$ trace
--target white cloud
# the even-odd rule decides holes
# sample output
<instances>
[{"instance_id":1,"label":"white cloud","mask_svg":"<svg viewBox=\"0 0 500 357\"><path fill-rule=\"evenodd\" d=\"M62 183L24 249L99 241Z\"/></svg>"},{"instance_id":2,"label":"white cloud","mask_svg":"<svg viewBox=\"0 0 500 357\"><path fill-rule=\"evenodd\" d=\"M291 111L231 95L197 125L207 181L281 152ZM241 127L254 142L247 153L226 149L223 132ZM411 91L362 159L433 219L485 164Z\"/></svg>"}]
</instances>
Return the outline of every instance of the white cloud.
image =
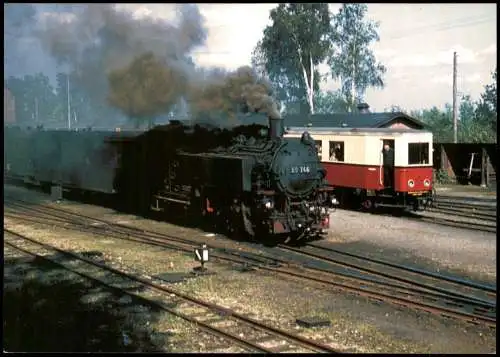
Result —
<instances>
[{"instance_id":1,"label":"white cloud","mask_svg":"<svg viewBox=\"0 0 500 357\"><path fill-rule=\"evenodd\" d=\"M462 80L462 82L472 83L476 83L480 82L481 78L481 74L477 72L470 75L465 76Z\"/></svg>"},{"instance_id":2,"label":"white cloud","mask_svg":"<svg viewBox=\"0 0 500 357\"><path fill-rule=\"evenodd\" d=\"M377 58L387 58L394 57L399 52L395 49L391 48L389 48L385 49L375 50L374 53Z\"/></svg>"},{"instance_id":3,"label":"white cloud","mask_svg":"<svg viewBox=\"0 0 500 357\"><path fill-rule=\"evenodd\" d=\"M454 45L447 50L436 52L438 53L427 53L423 52L417 53L413 53L396 56L388 62L387 66L388 68L411 67L430 67L449 64L452 65L453 61L453 53L457 51L457 61L461 64L465 64L478 63L482 61L478 53L461 45Z\"/></svg>"},{"instance_id":4,"label":"white cloud","mask_svg":"<svg viewBox=\"0 0 500 357\"><path fill-rule=\"evenodd\" d=\"M487 47L479 52L481 54L485 55L492 54L496 54L497 50L497 48L496 44L492 44Z\"/></svg>"},{"instance_id":5,"label":"white cloud","mask_svg":"<svg viewBox=\"0 0 500 357\"><path fill-rule=\"evenodd\" d=\"M438 76L432 77L431 82L432 83L438 84L439 83L446 83L451 85L453 80L452 74L448 74L450 75Z\"/></svg>"}]
</instances>

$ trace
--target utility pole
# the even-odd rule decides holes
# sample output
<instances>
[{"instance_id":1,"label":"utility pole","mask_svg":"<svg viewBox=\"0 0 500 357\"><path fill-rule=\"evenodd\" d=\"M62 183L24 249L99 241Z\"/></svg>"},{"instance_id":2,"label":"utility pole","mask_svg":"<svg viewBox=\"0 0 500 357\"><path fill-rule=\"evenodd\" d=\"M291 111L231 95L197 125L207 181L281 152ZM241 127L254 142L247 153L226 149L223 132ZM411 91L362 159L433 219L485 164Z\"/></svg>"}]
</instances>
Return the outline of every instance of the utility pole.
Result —
<instances>
[{"instance_id":1,"label":"utility pole","mask_svg":"<svg viewBox=\"0 0 500 357\"><path fill-rule=\"evenodd\" d=\"M454 139L454 143L457 143L457 119L458 121L457 114L458 110L457 105L457 54L458 53L454 52L453 57L453 127Z\"/></svg>"},{"instance_id":2,"label":"utility pole","mask_svg":"<svg viewBox=\"0 0 500 357\"><path fill-rule=\"evenodd\" d=\"M36 96L35 98L35 121L37 125L38 123L38 100Z\"/></svg>"},{"instance_id":3,"label":"utility pole","mask_svg":"<svg viewBox=\"0 0 500 357\"><path fill-rule=\"evenodd\" d=\"M67 115L68 129L71 129L71 115L70 108L69 83L69 72L67 75Z\"/></svg>"}]
</instances>

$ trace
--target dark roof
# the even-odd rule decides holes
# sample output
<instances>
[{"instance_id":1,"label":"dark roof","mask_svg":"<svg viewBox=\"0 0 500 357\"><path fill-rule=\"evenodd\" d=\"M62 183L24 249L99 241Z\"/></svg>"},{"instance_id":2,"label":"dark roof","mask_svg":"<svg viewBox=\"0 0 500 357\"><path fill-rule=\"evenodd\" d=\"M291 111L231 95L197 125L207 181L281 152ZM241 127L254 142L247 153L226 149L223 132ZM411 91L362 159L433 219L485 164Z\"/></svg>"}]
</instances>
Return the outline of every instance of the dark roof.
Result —
<instances>
[{"instance_id":1,"label":"dark roof","mask_svg":"<svg viewBox=\"0 0 500 357\"><path fill-rule=\"evenodd\" d=\"M345 128L333 127L310 127L309 129L302 127L287 127L287 132L297 132L301 133L306 130L310 133L328 133L332 132L339 133L398 133L420 133L431 132L427 130L407 128L392 128L388 127L374 128L376 127L368 128L351 128L343 127Z\"/></svg>"},{"instance_id":2,"label":"dark roof","mask_svg":"<svg viewBox=\"0 0 500 357\"><path fill-rule=\"evenodd\" d=\"M292 114L283 116L285 127L305 127L309 126L316 127L339 127L362 128L372 128L381 127L396 119L407 121L418 127L423 129L427 126L420 121L401 112L388 113L384 112L380 113L343 113L325 114L303 115Z\"/></svg>"}]
</instances>

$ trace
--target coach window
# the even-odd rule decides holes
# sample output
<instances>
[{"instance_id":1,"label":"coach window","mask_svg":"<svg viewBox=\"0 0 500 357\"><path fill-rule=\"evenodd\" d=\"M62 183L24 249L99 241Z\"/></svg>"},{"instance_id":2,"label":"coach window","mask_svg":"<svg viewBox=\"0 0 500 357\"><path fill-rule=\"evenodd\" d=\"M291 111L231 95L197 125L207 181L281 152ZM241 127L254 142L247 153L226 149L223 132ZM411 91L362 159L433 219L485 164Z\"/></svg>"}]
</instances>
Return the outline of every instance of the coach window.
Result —
<instances>
[{"instance_id":1,"label":"coach window","mask_svg":"<svg viewBox=\"0 0 500 357\"><path fill-rule=\"evenodd\" d=\"M408 143L408 165L429 164L429 143Z\"/></svg>"},{"instance_id":2,"label":"coach window","mask_svg":"<svg viewBox=\"0 0 500 357\"><path fill-rule=\"evenodd\" d=\"M329 155L330 161L344 162L344 142L332 141L330 141L330 150Z\"/></svg>"},{"instance_id":3,"label":"coach window","mask_svg":"<svg viewBox=\"0 0 500 357\"><path fill-rule=\"evenodd\" d=\"M315 141L316 149L318 153L318 156L321 160L322 156L322 141Z\"/></svg>"}]
</instances>

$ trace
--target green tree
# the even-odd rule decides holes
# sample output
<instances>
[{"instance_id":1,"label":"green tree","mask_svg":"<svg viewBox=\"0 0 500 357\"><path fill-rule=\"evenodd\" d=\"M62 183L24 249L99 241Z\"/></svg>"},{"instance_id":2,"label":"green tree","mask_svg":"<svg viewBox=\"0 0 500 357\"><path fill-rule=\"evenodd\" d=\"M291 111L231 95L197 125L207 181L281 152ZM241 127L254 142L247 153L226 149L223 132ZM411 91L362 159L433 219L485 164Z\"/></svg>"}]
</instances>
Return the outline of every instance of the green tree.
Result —
<instances>
[{"instance_id":1,"label":"green tree","mask_svg":"<svg viewBox=\"0 0 500 357\"><path fill-rule=\"evenodd\" d=\"M348 103L344 99L339 91L317 91L315 94L314 101L315 113L321 114L340 113L344 113L348 111Z\"/></svg>"},{"instance_id":2,"label":"green tree","mask_svg":"<svg viewBox=\"0 0 500 357\"><path fill-rule=\"evenodd\" d=\"M458 134L458 141L466 143L482 143L495 142L495 133L491 128L491 123L482 120L478 115L478 104L472 101L471 97L467 95L462 97L459 109L459 118L457 134Z\"/></svg>"},{"instance_id":3,"label":"green tree","mask_svg":"<svg viewBox=\"0 0 500 357\"><path fill-rule=\"evenodd\" d=\"M6 80L4 84L11 92L15 99L16 122L33 126L46 124L54 119L57 105L57 98L54 90L51 85L48 77L41 73L33 75L27 75L22 78L10 77Z\"/></svg>"},{"instance_id":4,"label":"green tree","mask_svg":"<svg viewBox=\"0 0 500 357\"><path fill-rule=\"evenodd\" d=\"M317 66L326 59L330 45L328 37L331 30L330 23L330 15L327 3L282 3L270 13L272 24L264 30L263 38L258 44L253 54L253 66L264 68L268 76L275 86L278 97L282 100L295 102L306 99L310 112L314 114L314 91L318 90L320 78Z\"/></svg>"},{"instance_id":5,"label":"green tree","mask_svg":"<svg viewBox=\"0 0 500 357\"><path fill-rule=\"evenodd\" d=\"M495 134L497 130L497 69L496 67L492 75L493 83L485 86L485 91L481 95L476 111L477 117L480 122L490 127Z\"/></svg>"},{"instance_id":6,"label":"green tree","mask_svg":"<svg viewBox=\"0 0 500 357\"><path fill-rule=\"evenodd\" d=\"M345 99L349 104L350 111L353 111L356 105L356 100L362 101L367 88L372 87L383 88L384 84L382 77L387 70L381 63L377 62L372 50L370 48L371 43L379 40L377 29L379 24L366 19L367 5L363 4L343 4L338 13L333 18L331 36L332 47L328 62L331 69L332 78L341 80L342 88L342 93Z\"/></svg>"},{"instance_id":7,"label":"green tree","mask_svg":"<svg viewBox=\"0 0 500 357\"><path fill-rule=\"evenodd\" d=\"M446 104L444 110L440 110L435 106L430 109L424 109L420 111L411 111L410 115L418 119L428 125L433 133L433 140L436 142L453 142L453 131L452 112L452 108L450 104Z\"/></svg>"},{"instance_id":8,"label":"green tree","mask_svg":"<svg viewBox=\"0 0 500 357\"><path fill-rule=\"evenodd\" d=\"M56 76L57 85L56 90L58 98L58 103L60 107L60 116L64 126L68 126L68 108L70 112L70 122L71 126L79 126L77 127L99 125L100 118L107 118L108 123L112 114L100 97L88 93L88 89L82 86L81 80L76 71L72 71L69 75L66 73L58 73ZM69 106L68 103L68 93L69 95Z\"/></svg>"},{"instance_id":9,"label":"green tree","mask_svg":"<svg viewBox=\"0 0 500 357\"><path fill-rule=\"evenodd\" d=\"M400 112L404 113L405 111L403 108L397 105L392 105L388 108L386 108L385 107L384 112L394 113L398 113Z\"/></svg>"}]
</instances>

